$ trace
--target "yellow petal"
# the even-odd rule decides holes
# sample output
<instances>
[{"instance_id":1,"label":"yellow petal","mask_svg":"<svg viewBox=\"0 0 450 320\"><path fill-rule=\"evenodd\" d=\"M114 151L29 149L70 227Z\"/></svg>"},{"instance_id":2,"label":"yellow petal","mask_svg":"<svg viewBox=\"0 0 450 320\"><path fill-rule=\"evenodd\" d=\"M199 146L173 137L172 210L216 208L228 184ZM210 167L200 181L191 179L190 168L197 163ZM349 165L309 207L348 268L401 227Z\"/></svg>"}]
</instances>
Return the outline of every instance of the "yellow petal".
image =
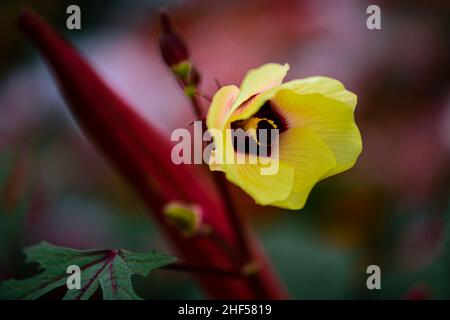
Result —
<instances>
[{"instance_id":1,"label":"yellow petal","mask_svg":"<svg viewBox=\"0 0 450 320\"><path fill-rule=\"evenodd\" d=\"M301 127L309 128L318 134L332 151L336 159L336 167L326 174L323 178L333 175L346 170L353 166L362 150L362 143L359 131L354 121L353 111L347 105L340 101L325 96L321 94L303 94L301 95L290 90L280 90L272 100L274 106L287 122L288 128Z\"/></svg>"},{"instance_id":2,"label":"yellow petal","mask_svg":"<svg viewBox=\"0 0 450 320\"><path fill-rule=\"evenodd\" d=\"M317 76L297 80L293 80L272 88L259 95L253 99L248 101L240 108L241 110L234 111L231 118L231 121L243 120L248 118L255 114L265 102L273 98L280 90L289 89L297 93L302 94L318 93L330 98L343 102L353 110L354 110L357 103L357 96L353 93L345 89L344 85L338 80L322 76Z\"/></svg>"},{"instance_id":3,"label":"yellow petal","mask_svg":"<svg viewBox=\"0 0 450 320\"><path fill-rule=\"evenodd\" d=\"M316 183L328 172L336 166L336 160L332 152L321 138L313 131L307 128L293 128L283 132L280 136L280 159L294 167L294 184L291 192L288 198L282 201L274 203L275 206L291 209L301 209L304 205L311 190Z\"/></svg>"},{"instance_id":4,"label":"yellow petal","mask_svg":"<svg viewBox=\"0 0 450 320\"><path fill-rule=\"evenodd\" d=\"M271 175L263 175L261 172L262 167L267 169L267 165L257 164L250 164L247 159L246 164L231 164L225 165L226 178L233 183L237 185L252 197L257 204L268 205L277 201L282 201L288 197L292 189L294 181L294 168L288 164L282 161L278 161L278 169L276 173Z\"/></svg>"},{"instance_id":5,"label":"yellow petal","mask_svg":"<svg viewBox=\"0 0 450 320\"><path fill-rule=\"evenodd\" d=\"M206 124L213 139L216 150L221 152L212 151L210 161L209 159L210 169L216 171L223 171L221 165L224 161L219 158L224 156L224 139L227 137L223 133L233 103L239 93L239 89L233 85L225 86L218 90L214 96L207 114ZM220 157L216 156L220 153Z\"/></svg>"},{"instance_id":6,"label":"yellow petal","mask_svg":"<svg viewBox=\"0 0 450 320\"><path fill-rule=\"evenodd\" d=\"M290 81L283 84L280 89L286 88L294 91L301 94L318 93L322 94L325 96L342 102L349 106L354 111L357 101L357 96L353 93L345 89L344 85L340 81L328 77L320 76L310 77L302 79Z\"/></svg>"},{"instance_id":7,"label":"yellow petal","mask_svg":"<svg viewBox=\"0 0 450 320\"><path fill-rule=\"evenodd\" d=\"M216 129L222 131L224 128L233 104L239 93L239 88L233 85L225 86L218 90L214 96L208 111L207 117L207 121L206 121L208 129Z\"/></svg>"},{"instance_id":8,"label":"yellow petal","mask_svg":"<svg viewBox=\"0 0 450 320\"><path fill-rule=\"evenodd\" d=\"M259 94L281 84L289 69L289 65L287 64L282 65L273 63L269 63L255 69L250 70L246 75L240 86L240 92L233 104L232 111L233 117L237 117L240 113L245 111L246 107L250 104L251 100L250 98L254 97Z\"/></svg>"}]
</instances>

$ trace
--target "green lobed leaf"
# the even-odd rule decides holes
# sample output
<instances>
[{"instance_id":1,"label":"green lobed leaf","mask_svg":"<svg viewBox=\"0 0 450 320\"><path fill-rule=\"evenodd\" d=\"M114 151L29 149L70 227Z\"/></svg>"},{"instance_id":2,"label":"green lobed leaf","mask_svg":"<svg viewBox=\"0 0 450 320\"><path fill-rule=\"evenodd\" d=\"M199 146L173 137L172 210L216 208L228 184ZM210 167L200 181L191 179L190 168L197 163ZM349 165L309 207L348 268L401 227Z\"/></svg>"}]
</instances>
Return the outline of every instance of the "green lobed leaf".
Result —
<instances>
[{"instance_id":1,"label":"green lobed leaf","mask_svg":"<svg viewBox=\"0 0 450 320\"><path fill-rule=\"evenodd\" d=\"M81 289L68 289L64 297L65 300L88 300L98 288L99 283L103 293L103 300L131 300L141 299L134 291L131 281L131 276L135 274L142 276L148 276L151 271L175 262L176 258L165 254L154 251L147 253L136 253L121 249L115 250L78 250L51 245L43 241L40 244L26 248L24 251L27 257L27 262L37 262L44 271L31 278L19 280L10 279L0 284L0 299L18 299L29 300L36 299L56 288L65 285L70 274L67 274L67 268L72 265L78 266L81 271Z\"/></svg>"}]
</instances>

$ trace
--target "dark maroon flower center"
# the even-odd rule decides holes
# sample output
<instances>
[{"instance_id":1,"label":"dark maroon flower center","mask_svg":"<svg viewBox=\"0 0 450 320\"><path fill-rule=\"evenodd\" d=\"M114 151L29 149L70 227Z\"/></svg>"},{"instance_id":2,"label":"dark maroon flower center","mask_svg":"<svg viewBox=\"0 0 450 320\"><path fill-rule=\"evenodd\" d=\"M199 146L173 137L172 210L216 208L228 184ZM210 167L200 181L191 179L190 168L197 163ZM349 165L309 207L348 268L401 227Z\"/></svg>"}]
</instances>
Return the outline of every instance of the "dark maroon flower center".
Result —
<instances>
[{"instance_id":1,"label":"dark maroon flower center","mask_svg":"<svg viewBox=\"0 0 450 320\"><path fill-rule=\"evenodd\" d=\"M233 147L236 152L266 156L270 156L272 143L274 143L273 139L279 137L279 135L287 129L286 123L279 113L274 109L270 101L266 101L258 112L248 119L235 121L231 123L231 129L233 129Z\"/></svg>"}]
</instances>

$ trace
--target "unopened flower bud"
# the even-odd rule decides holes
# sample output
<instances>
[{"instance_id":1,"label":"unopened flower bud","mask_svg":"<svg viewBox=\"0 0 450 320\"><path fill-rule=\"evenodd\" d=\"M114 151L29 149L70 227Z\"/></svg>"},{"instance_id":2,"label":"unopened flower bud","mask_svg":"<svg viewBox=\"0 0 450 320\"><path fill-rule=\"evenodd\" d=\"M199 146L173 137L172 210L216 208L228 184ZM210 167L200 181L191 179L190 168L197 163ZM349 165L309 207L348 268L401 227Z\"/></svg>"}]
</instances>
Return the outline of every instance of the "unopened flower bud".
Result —
<instances>
[{"instance_id":1,"label":"unopened flower bud","mask_svg":"<svg viewBox=\"0 0 450 320\"><path fill-rule=\"evenodd\" d=\"M255 262L251 261L252 262L249 262L243 266L241 271L243 275L248 276L252 275L258 272L260 268L259 266L260 265Z\"/></svg>"},{"instance_id":2,"label":"unopened flower bud","mask_svg":"<svg viewBox=\"0 0 450 320\"><path fill-rule=\"evenodd\" d=\"M189 53L187 47L182 39L175 31L168 15L165 10L161 10L160 15L160 19L162 28L162 32L159 39L160 49L162 57L166 64L172 69L177 68L182 68L184 63L189 64Z\"/></svg>"},{"instance_id":3,"label":"unopened flower bud","mask_svg":"<svg viewBox=\"0 0 450 320\"><path fill-rule=\"evenodd\" d=\"M206 230L202 224L202 213L201 208L197 205L187 204L179 202L171 202L164 207L164 214L168 223L177 228L184 236L189 237L193 236L201 232L205 229Z\"/></svg>"}]
</instances>

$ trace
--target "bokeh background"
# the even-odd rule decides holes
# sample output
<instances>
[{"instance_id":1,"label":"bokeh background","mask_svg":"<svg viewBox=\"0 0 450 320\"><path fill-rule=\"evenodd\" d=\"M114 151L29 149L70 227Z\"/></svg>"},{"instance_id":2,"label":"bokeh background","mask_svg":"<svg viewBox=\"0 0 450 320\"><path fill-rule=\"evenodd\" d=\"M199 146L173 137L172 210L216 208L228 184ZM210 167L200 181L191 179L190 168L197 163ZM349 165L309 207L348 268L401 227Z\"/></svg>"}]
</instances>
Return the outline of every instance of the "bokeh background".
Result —
<instances>
[{"instance_id":1,"label":"bokeh background","mask_svg":"<svg viewBox=\"0 0 450 320\"><path fill-rule=\"evenodd\" d=\"M238 83L248 69L269 62L290 63L289 79L315 75L327 75L338 79L359 96L356 119L362 134L364 150L354 169L321 182L315 187L305 208L298 212L287 212L268 207L257 207L241 190L233 189L235 200L251 224L292 296L299 299L345 299L350 298L387 299L450 298L450 1L332 1L157 1L145 0L121 1L1 0L0 10L0 279L32 275L35 266L25 264L21 248L45 240L58 245L80 248L116 247L139 251L155 248L172 252L154 225L141 202L85 139L69 114L42 60L14 26L20 6L29 5L38 11L80 48L108 83L149 121L168 134L175 128L188 126L194 115L178 86L161 62L157 46L158 27L157 14L159 6L167 6L180 32L189 44L194 61L202 75L201 93L210 96L216 91L215 77L223 84ZM150 278L134 278L136 290L144 298L202 298L202 292L188 276L168 271L155 271ZM82 11L82 31L65 30L66 9L69 4L78 4ZM369 291L366 287L366 266L378 264L382 272L382 290ZM382 30L368 30L366 8L370 3L381 6Z\"/></svg>"}]
</instances>

